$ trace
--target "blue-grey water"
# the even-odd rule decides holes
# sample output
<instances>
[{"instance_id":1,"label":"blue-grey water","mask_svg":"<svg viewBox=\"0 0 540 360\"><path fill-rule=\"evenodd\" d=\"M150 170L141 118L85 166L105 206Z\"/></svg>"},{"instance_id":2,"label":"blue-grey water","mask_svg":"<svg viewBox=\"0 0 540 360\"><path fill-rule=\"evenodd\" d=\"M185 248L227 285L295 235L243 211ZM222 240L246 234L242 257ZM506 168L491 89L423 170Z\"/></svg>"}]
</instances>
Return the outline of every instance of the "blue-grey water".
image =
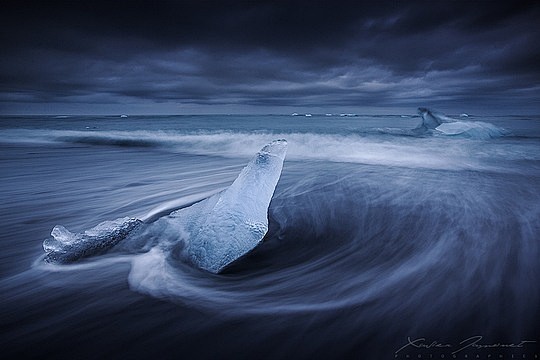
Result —
<instances>
[{"instance_id":1,"label":"blue-grey water","mask_svg":"<svg viewBox=\"0 0 540 360\"><path fill-rule=\"evenodd\" d=\"M54 117L50 116L0 117L0 350L3 358L114 359L353 359L458 358L538 358L540 335L540 116L469 116L466 121L481 121L506 130L501 137L453 136L409 133L421 120L416 116L213 116ZM250 158L266 143L283 137L289 144L283 170L268 211L269 230L261 245L221 274L211 274L179 261L166 271L163 262L149 260L148 249L122 244L108 253L69 265L44 265L42 244L57 223L79 233L104 221L128 216L142 218L166 213L219 191L231 184Z\"/></svg>"}]
</instances>

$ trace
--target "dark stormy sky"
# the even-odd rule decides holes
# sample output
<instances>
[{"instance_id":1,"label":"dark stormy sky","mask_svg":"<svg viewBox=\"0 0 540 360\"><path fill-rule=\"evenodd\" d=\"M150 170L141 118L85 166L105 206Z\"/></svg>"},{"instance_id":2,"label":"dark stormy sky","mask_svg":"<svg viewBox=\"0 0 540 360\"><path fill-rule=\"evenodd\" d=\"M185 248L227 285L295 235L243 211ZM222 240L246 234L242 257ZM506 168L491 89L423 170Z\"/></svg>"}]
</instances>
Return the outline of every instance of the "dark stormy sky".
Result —
<instances>
[{"instance_id":1,"label":"dark stormy sky","mask_svg":"<svg viewBox=\"0 0 540 360\"><path fill-rule=\"evenodd\" d=\"M157 114L212 113L283 113L298 112L415 113L417 106L429 106L452 113L540 113L540 2L499 1L352 2L328 1L112 1L58 2L3 1L0 6L1 47L0 66L0 113L92 114L97 113Z\"/></svg>"}]
</instances>

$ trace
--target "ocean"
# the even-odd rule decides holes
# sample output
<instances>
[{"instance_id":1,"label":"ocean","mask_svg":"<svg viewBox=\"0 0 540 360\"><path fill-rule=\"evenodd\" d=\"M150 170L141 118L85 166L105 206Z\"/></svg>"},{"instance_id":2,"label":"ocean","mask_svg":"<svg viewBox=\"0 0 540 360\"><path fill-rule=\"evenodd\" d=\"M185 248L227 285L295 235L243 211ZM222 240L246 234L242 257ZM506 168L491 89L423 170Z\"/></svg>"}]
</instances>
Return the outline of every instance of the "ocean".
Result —
<instances>
[{"instance_id":1,"label":"ocean","mask_svg":"<svg viewBox=\"0 0 540 360\"><path fill-rule=\"evenodd\" d=\"M280 359L539 358L540 340L540 116L449 116L458 121L439 130L413 131L422 120L420 115L319 115L305 116L276 115L256 116L218 115L176 116L4 116L0 118L0 350L4 359ZM125 239L105 253L62 265L45 263L43 244L57 224L79 234L103 222L126 217L154 220L191 205L229 187L253 156L265 145L276 139L285 139L289 145L281 174L268 209L268 231L260 245L218 274L198 269L173 251L154 256L153 249L166 238L168 242L182 241L175 231L158 229L135 240ZM247 186L246 195L257 194L257 188ZM454 124L466 124L465 131L456 131Z\"/></svg>"}]
</instances>

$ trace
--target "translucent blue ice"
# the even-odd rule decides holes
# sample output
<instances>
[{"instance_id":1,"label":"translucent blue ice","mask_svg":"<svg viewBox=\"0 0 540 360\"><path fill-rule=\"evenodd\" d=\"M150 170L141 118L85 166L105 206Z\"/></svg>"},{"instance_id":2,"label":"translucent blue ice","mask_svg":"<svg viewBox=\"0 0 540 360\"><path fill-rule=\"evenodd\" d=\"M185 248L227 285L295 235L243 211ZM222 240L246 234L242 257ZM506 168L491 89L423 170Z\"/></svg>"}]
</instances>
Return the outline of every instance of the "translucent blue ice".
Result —
<instances>
[{"instance_id":1,"label":"translucent blue ice","mask_svg":"<svg viewBox=\"0 0 540 360\"><path fill-rule=\"evenodd\" d=\"M135 218L124 218L104 222L82 233L74 234L58 224L52 231L52 237L44 241L43 246L46 253L45 261L52 263L68 263L86 257L103 253L131 235L132 242L148 238L156 238L158 246L169 251L178 245L183 248L183 257L196 266L213 273L218 273L231 263L257 246L268 230L268 208L281 173L288 143L284 140L276 140L265 146L260 150L240 173L234 182L225 190L193 205L173 212L169 215L144 225L144 230L133 234L135 230L143 227L143 221Z\"/></svg>"},{"instance_id":2,"label":"translucent blue ice","mask_svg":"<svg viewBox=\"0 0 540 360\"><path fill-rule=\"evenodd\" d=\"M457 120L439 113L434 112L426 108L418 108L418 112L422 117L422 123L414 130L426 132L432 131L435 134L465 137L475 139L486 139L499 137L509 134L506 130L489 123L477 121L465 121ZM469 117L469 114L461 114L460 117Z\"/></svg>"},{"instance_id":3,"label":"translucent blue ice","mask_svg":"<svg viewBox=\"0 0 540 360\"><path fill-rule=\"evenodd\" d=\"M43 243L43 247L46 253L45 261L50 263L61 264L70 263L83 258L104 253L124 239L132 232L143 224L141 220L127 217L118 219L111 221L105 221L90 229L82 233L75 234L70 232L64 227L60 225L55 226L51 233L51 238L46 239Z\"/></svg>"},{"instance_id":4,"label":"translucent blue ice","mask_svg":"<svg viewBox=\"0 0 540 360\"><path fill-rule=\"evenodd\" d=\"M171 218L176 218L184 224L183 228L188 234L187 250L190 261L198 267L213 273L218 273L228 265L248 252L258 245L265 235L268 229L268 221L267 214L269 205L281 173L288 143L284 140L276 140L262 148L247 165L228 189L198 204L171 214Z\"/></svg>"}]
</instances>

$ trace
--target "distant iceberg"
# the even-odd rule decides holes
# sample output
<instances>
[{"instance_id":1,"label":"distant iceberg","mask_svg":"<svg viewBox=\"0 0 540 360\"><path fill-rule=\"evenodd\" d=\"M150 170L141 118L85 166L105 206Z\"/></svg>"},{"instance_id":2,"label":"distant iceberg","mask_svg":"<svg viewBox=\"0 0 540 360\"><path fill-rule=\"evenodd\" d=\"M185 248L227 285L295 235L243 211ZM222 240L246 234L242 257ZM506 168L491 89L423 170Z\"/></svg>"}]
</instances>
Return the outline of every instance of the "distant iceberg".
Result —
<instances>
[{"instance_id":1,"label":"distant iceberg","mask_svg":"<svg viewBox=\"0 0 540 360\"><path fill-rule=\"evenodd\" d=\"M435 129L444 135L455 136L460 136L472 138L477 139L486 139L500 137L506 135L508 132L504 129L498 127L492 124L483 122L466 122L458 121L460 122L446 123L442 124Z\"/></svg>"},{"instance_id":2,"label":"distant iceberg","mask_svg":"<svg viewBox=\"0 0 540 360\"><path fill-rule=\"evenodd\" d=\"M445 115L432 111L426 108L420 107L417 112L422 116L422 123L417 128L431 129L435 129L439 126L444 123L452 122L456 122L457 120L450 118Z\"/></svg>"},{"instance_id":3,"label":"distant iceberg","mask_svg":"<svg viewBox=\"0 0 540 360\"><path fill-rule=\"evenodd\" d=\"M420 107L417 112L422 116L422 122L418 127L413 130L418 133L431 131L435 133L450 136L457 136L478 139L486 139L504 136L508 134L507 130L498 127L492 124L478 121L457 120L447 116L430 110L426 108ZM465 114L461 114L461 117L469 117Z\"/></svg>"}]
</instances>

